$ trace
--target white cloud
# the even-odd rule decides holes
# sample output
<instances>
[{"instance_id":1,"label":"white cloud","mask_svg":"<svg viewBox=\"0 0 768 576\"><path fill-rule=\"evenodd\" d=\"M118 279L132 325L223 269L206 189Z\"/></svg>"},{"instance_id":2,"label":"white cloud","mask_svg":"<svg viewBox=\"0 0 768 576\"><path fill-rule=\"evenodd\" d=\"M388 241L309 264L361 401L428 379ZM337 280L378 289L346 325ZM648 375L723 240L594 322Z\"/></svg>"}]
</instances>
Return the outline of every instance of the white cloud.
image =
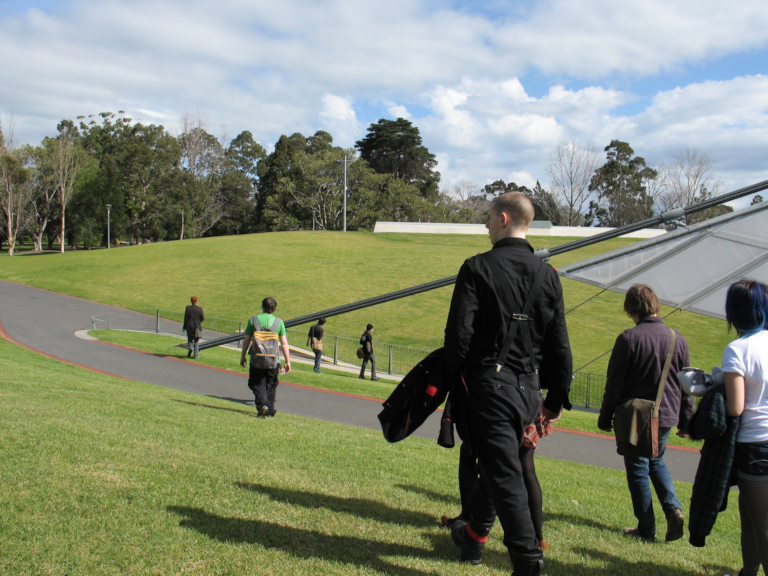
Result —
<instances>
[{"instance_id":1,"label":"white cloud","mask_svg":"<svg viewBox=\"0 0 768 576\"><path fill-rule=\"evenodd\" d=\"M319 115L324 128L334 137L334 144L346 147L352 147L361 128L360 124L349 100L345 98L330 94L326 94L323 98L323 107Z\"/></svg>"},{"instance_id":2,"label":"white cloud","mask_svg":"<svg viewBox=\"0 0 768 576\"><path fill-rule=\"evenodd\" d=\"M385 114L411 119L420 129L426 146L437 155L444 185L470 179L479 182L540 177L550 150L559 141L572 138L594 142L600 149L616 138L630 142L638 153L656 162L680 147L696 146L710 153L727 181L748 183L764 178L762 152L768 143L766 76L732 77L715 66L723 56L754 57L755 74L763 70L768 39L768 5L762 0L741 0L735 4L702 0L694 6L681 0L648 0L641 2L551 0L527 5L500 17L480 3L456 11L421 0L355 2L351 0L260 2L221 0L213 4L199 0L61 0L62 8L50 13L36 9L0 19L0 114L16 116L17 138L34 144L54 130L60 119L122 109L131 117L162 121L180 116L187 110L202 110L214 125L225 124L233 134L248 129L269 148L280 135L327 129L337 145L350 146L365 135L365 127ZM685 81L677 90L655 89L642 79L682 69ZM719 82L706 77L711 63ZM633 103L631 115L622 111Z\"/></svg>"},{"instance_id":3,"label":"white cloud","mask_svg":"<svg viewBox=\"0 0 768 576\"><path fill-rule=\"evenodd\" d=\"M387 112L394 118L398 118L411 119L412 117L408 110L405 106L396 104L389 102L391 103L387 103Z\"/></svg>"}]
</instances>

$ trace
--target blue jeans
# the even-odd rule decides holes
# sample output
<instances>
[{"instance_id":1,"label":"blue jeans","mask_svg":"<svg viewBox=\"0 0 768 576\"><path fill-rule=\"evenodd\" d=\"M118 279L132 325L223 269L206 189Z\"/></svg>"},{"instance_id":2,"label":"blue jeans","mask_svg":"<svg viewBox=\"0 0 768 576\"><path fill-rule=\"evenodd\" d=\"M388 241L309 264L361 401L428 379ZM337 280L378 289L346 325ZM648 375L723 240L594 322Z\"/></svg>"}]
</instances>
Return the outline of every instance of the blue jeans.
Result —
<instances>
[{"instance_id":1,"label":"blue jeans","mask_svg":"<svg viewBox=\"0 0 768 576\"><path fill-rule=\"evenodd\" d=\"M649 483L649 476L665 514L670 514L676 507L682 510L682 506L677 497L671 476L663 460L666 444L672 428L659 428L659 457L651 459L639 457L624 456L628 485L635 515L638 520L638 529L641 536L646 537L656 536L656 526L651 493Z\"/></svg>"},{"instance_id":2,"label":"blue jeans","mask_svg":"<svg viewBox=\"0 0 768 576\"><path fill-rule=\"evenodd\" d=\"M317 373L320 373L320 367L321 363L322 351L315 351L314 371Z\"/></svg>"}]
</instances>

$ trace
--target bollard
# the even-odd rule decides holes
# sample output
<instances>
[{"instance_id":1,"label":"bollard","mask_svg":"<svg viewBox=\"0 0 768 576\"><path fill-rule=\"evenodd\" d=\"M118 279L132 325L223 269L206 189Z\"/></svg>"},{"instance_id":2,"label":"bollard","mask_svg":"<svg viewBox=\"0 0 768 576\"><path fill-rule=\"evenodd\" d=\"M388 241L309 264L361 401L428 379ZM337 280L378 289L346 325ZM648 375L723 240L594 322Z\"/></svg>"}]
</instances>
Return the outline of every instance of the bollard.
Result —
<instances>
[{"instance_id":1,"label":"bollard","mask_svg":"<svg viewBox=\"0 0 768 576\"><path fill-rule=\"evenodd\" d=\"M336 365L338 364L338 336L334 337L334 349L333 364Z\"/></svg>"}]
</instances>

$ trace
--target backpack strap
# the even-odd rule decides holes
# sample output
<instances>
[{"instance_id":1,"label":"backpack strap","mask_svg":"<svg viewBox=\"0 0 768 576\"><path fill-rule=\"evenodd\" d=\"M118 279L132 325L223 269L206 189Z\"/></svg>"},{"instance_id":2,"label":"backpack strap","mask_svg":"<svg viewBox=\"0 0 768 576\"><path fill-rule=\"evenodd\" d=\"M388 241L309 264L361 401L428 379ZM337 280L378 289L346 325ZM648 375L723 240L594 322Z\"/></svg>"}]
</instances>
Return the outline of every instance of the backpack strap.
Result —
<instances>
[{"instance_id":1,"label":"backpack strap","mask_svg":"<svg viewBox=\"0 0 768 576\"><path fill-rule=\"evenodd\" d=\"M529 316L534 302L540 291L545 271L544 262L540 261L533 283L521 310L515 300L509 283L504 281L494 267L490 267L497 284L501 289L502 295L509 309L513 312L510 326L505 340L500 350L496 363L498 373L504 364L517 334L518 327L522 324L522 331L524 344L527 351L533 372L538 373L538 365L533 350L529 324ZM521 311L515 314L515 310Z\"/></svg>"},{"instance_id":2,"label":"backpack strap","mask_svg":"<svg viewBox=\"0 0 768 576\"><path fill-rule=\"evenodd\" d=\"M676 332L670 327L671 337L665 362L658 387L657 394L653 411L653 416L658 418L661 403L667 380L670 370L672 358L675 350L676 340Z\"/></svg>"}]
</instances>

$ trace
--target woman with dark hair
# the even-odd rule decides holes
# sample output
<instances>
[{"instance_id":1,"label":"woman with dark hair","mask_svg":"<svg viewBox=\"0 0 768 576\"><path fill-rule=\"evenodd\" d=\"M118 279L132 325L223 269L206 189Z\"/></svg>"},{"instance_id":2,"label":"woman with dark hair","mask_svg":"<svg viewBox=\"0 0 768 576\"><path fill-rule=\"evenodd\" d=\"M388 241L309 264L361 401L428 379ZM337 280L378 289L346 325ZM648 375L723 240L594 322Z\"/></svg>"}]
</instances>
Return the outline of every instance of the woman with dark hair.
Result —
<instances>
[{"instance_id":1,"label":"woman with dark hair","mask_svg":"<svg viewBox=\"0 0 768 576\"><path fill-rule=\"evenodd\" d=\"M743 567L738 576L756 576L761 565L768 572L768 329L768 286L756 281L743 279L729 286L725 307L729 330L733 325L739 337L726 347L722 362L726 393L726 413L730 416L739 416L740 420L736 440L735 466L739 491L739 508L741 523L741 543Z\"/></svg>"}]
</instances>

